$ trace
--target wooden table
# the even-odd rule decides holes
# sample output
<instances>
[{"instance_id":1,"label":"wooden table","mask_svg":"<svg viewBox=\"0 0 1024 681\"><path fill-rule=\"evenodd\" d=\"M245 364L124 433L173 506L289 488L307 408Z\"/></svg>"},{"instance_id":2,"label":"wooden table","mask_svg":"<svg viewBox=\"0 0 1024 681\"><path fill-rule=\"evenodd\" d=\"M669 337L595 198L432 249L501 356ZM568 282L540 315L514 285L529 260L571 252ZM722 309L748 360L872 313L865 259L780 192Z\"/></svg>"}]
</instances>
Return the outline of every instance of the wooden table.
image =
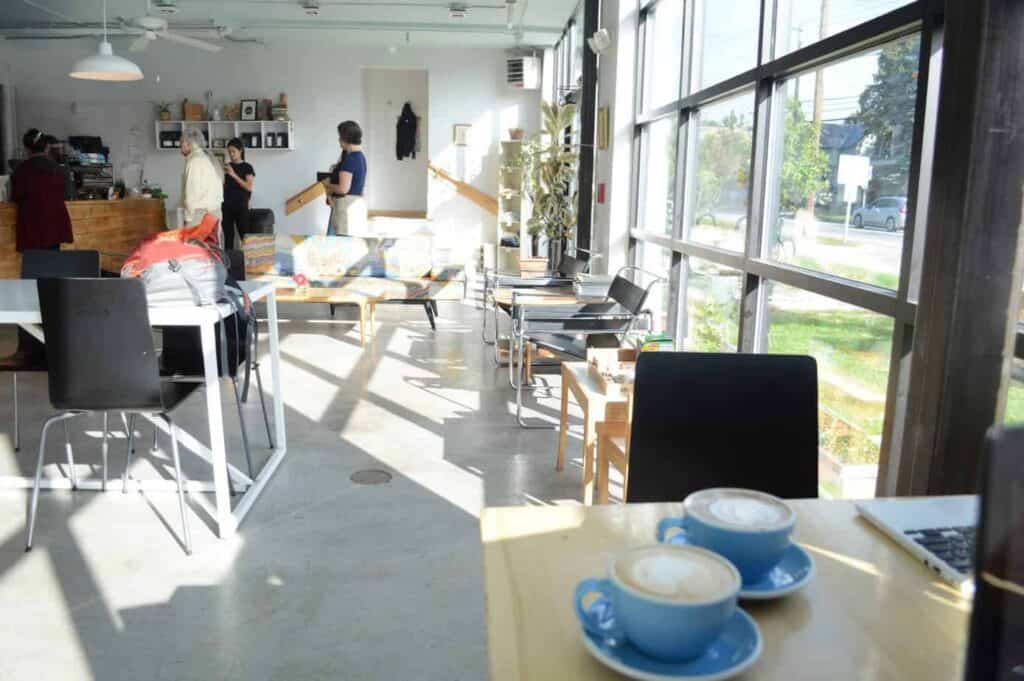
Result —
<instances>
[{"instance_id":1,"label":"wooden table","mask_svg":"<svg viewBox=\"0 0 1024 681\"><path fill-rule=\"evenodd\" d=\"M583 496L585 505L593 503L596 439L596 423L604 421L625 421L628 398L624 395L608 397L589 371L587 362L563 362L561 366L561 406L556 471L563 471L568 427L568 397L571 392L583 411Z\"/></svg>"},{"instance_id":2,"label":"wooden table","mask_svg":"<svg viewBox=\"0 0 1024 681\"><path fill-rule=\"evenodd\" d=\"M277 288L277 301L288 303L324 303L332 306L332 313L334 305L353 305L357 307L359 316L360 345L365 347L365 326L368 318L370 322L370 333L373 334L373 326L375 315L375 305L383 299L378 296L345 288L336 288L326 287L320 288L310 287L300 288L291 287L287 288Z\"/></svg>"},{"instance_id":3,"label":"wooden table","mask_svg":"<svg viewBox=\"0 0 1024 681\"><path fill-rule=\"evenodd\" d=\"M845 501L806 500L793 503L799 515L795 538L816 560L817 576L801 591L779 601L741 604L756 620L764 637L764 653L742 679L790 681L915 681L960 681L966 639L969 603L902 549L857 517L853 503ZM679 503L614 506L556 506L483 509L481 522L491 681L622 679L586 653L571 603L574 586L581 578L604 575L609 558L625 548L653 542L656 523L664 516L682 514Z\"/></svg>"},{"instance_id":4,"label":"wooden table","mask_svg":"<svg viewBox=\"0 0 1024 681\"><path fill-rule=\"evenodd\" d=\"M517 293L517 302L527 302L532 305L557 304L568 304L580 302L590 302L589 298L585 300L579 299L573 292L572 287L523 288L507 287L498 287L493 290L492 294L495 305L507 309L511 307L513 294Z\"/></svg>"}]
</instances>

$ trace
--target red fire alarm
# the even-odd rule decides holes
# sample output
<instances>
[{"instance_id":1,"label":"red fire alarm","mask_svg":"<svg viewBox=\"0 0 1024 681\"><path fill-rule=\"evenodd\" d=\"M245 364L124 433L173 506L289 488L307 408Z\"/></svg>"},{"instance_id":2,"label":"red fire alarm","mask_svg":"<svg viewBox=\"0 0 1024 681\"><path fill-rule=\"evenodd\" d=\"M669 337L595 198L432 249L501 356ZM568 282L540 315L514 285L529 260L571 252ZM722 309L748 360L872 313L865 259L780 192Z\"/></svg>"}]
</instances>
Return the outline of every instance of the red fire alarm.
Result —
<instances>
[{"instance_id":1,"label":"red fire alarm","mask_svg":"<svg viewBox=\"0 0 1024 681\"><path fill-rule=\"evenodd\" d=\"M597 204L605 204L605 183L599 183L597 187Z\"/></svg>"}]
</instances>

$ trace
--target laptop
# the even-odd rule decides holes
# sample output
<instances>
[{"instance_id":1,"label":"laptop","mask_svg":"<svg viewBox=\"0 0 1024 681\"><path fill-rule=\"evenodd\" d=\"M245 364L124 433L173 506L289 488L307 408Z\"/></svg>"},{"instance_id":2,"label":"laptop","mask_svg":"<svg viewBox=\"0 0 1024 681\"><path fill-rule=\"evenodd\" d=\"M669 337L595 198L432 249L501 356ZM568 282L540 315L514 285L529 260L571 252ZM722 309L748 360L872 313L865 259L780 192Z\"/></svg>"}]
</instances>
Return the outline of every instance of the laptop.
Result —
<instances>
[{"instance_id":1,"label":"laptop","mask_svg":"<svg viewBox=\"0 0 1024 681\"><path fill-rule=\"evenodd\" d=\"M915 556L947 582L964 591L970 591L976 547L975 543L979 509L979 497L972 495L926 498L890 498L860 501L855 505L862 516Z\"/></svg>"}]
</instances>

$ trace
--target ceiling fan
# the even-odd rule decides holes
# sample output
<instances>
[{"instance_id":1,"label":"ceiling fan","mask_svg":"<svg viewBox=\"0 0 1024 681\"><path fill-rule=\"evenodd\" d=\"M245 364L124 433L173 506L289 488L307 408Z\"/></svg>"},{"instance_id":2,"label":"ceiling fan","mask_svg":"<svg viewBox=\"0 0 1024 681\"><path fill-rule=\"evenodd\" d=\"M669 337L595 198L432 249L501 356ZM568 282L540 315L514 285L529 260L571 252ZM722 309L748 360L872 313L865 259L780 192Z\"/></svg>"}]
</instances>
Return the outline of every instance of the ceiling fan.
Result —
<instances>
[{"instance_id":1,"label":"ceiling fan","mask_svg":"<svg viewBox=\"0 0 1024 681\"><path fill-rule=\"evenodd\" d=\"M222 51L222 46L168 30L168 23L165 18L146 15L128 19L121 18L121 28L130 33L137 32L139 36L131 45L129 49L132 52L139 52L145 50L150 43L158 39L162 39L214 53Z\"/></svg>"}]
</instances>

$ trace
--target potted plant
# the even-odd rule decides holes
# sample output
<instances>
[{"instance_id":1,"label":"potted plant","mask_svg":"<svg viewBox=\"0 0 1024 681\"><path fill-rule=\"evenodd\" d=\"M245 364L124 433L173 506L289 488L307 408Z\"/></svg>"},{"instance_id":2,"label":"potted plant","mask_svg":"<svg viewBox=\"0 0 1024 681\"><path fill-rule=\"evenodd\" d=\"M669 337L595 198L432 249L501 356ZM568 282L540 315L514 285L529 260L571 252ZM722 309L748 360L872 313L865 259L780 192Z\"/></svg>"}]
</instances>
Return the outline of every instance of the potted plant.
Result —
<instances>
[{"instance_id":1,"label":"potted plant","mask_svg":"<svg viewBox=\"0 0 1024 681\"><path fill-rule=\"evenodd\" d=\"M525 190L533 204L532 214L527 224L528 233L533 237L543 233L548 239L548 252L549 268L554 272L558 268L566 239L571 237L577 225L578 215L578 193L575 186L579 156L579 145L565 139L565 130L571 126L576 114L576 104L557 106L542 102L543 125L541 131L524 144Z\"/></svg>"},{"instance_id":2,"label":"potted plant","mask_svg":"<svg viewBox=\"0 0 1024 681\"><path fill-rule=\"evenodd\" d=\"M164 101L158 101L156 105L158 117L160 121L167 121L171 120L171 112L170 108L171 106L170 102Z\"/></svg>"}]
</instances>

